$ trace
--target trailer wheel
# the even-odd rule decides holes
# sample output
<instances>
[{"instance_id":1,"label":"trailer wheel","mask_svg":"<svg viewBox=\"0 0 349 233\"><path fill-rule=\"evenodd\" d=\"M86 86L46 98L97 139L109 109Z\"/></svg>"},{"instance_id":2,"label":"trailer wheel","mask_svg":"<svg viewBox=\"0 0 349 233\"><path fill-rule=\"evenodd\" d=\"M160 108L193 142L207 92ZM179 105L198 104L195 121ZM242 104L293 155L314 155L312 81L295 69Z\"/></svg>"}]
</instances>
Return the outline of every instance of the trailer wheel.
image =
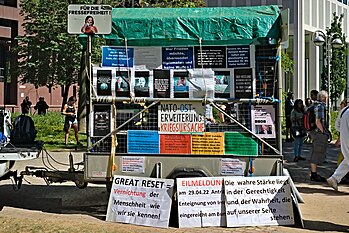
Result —
<instances>
[{"instance_id":1,"label":"trailer wheel","mask_svg":"<svg viewBox=\"0 0 349 233\"><path fill-rule=\"evenodd\" d=\"M83 181L76 180L75 183L75 184L79 189L83 189L87 187L88 183Z\"/></svg>"}]
</instances>

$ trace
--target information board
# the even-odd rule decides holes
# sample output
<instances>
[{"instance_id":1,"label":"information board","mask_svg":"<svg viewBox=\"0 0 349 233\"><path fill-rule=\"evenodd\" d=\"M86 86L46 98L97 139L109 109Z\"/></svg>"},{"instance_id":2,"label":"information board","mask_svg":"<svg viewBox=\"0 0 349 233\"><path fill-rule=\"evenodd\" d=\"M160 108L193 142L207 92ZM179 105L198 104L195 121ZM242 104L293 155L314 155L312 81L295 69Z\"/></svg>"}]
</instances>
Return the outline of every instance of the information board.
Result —
<instances>
[{"instance_id":1,"label":"information board","mask_svg":"<svg viewBox=\"0 0 349 233\"><path fill-rule=\"evenodd\" d=\"M178 209L179 228L194 227L222 226L226 226L226 220L224 195L223 186L223 178L219 177L207 177L203 178L177 178Z\"/></svg>"},{"instance_id":2,"label":"information board","mask_svg":"<svg viewBox=\"0 0 349 233\"><path fill-rule=\"evenodd\" d=\"M114 176L113 182L110 194L108 205L106 220L114 222L130 223L138 225L150 226L163 228L167 228L169 223L174 181L173 179L164 179L146 178L126 176Z\"/></svg>"},{"instance_id":3,"label":"information board","mask_svg":"<svg viewBox=\"0 0 349 233\"><path fill-rule=\"evenodd\" d=\"M205 128L204 123L205 118L204 111L204 106L199 102L177 101L178 102L163 101L159 104L158 111L158 119L159 133L178 133L185 133L204 132Z\"/></svg>"},{"instance_id":4,"label":"information board","mask_svg":"<svg viewBox=\"0 0 349 233\"><path fill-rule=\"evenodd\" d=\"M94 115L93 122L93 136L98 137L98 136L102 137L110 133L111 129L111 120L110 122L111 116L111 106L109 105L94 105L93 108L93 117Z\"/></svg>"},{"instance_id":5,"label":"information board","mask_svg":"<svg viewBox=\"0 0 349 233\"><path fill-rule=\"evenodd\" d=\"M267 225L290 225L294 224L294 219L290 189L288 178L287 176L270 176L266 177L224 177L224 186L226 201L226 208L227 226L230 227L246 226Z\"/></svg>"},{"instance_id":6,"label":"information board","mask_svg":"<svg viewBox=\"0 0 349 233\"><path fill-rule=\"evenodd\" d=\"M158 154L159 152L159 136L157 131L134 130L128 130L127 138L128 140L128 144L127 148L128 153L135 153Z\"/></svg>"},{"instance_id":7,"label":"information board","mask_svg":"<svg viewBox=\"0 0 349 233\"><path fill-rule=\"evenodd\" d=\"M102 66L113 67L133 67L134 63L134 49L132 48L128 48L127 51L125 47L106 46L102 46Z\"/></svg>"},{"instance_id":8,"label":"information board","mask_svg":"<svg viewBox=\"0 0 349 233\"><path fill-rule=\"evenodd\" d=\"M195 45L194 50L195 64L195 68L226 68L226 47L224 46L204 46L200 47Z\"/></svg>"},{"instance_id":9,"label":"information board","mask_svg":"<svg viewBox=\"0 0 349 233\"><path fill-rule=\"evenodd\" d=\"M190 154L191 152L191 135L187 134L161 134L160 137L160 153L163 154Z\"/></svg>"},{"instance_id":10,"label":"information board","mask_svg":"<svg viewBox=\"0 0 349 233\"><path fill-rule=\"evenodd\" d=\"M191 69L194 67L193 60L193 47L163 47L162 50L162 65L163 69Z\"/></svg>"},{"instance_id":11,"label":"information board","mask_svg":"<svg viewBox=\"0 0 349 233\"><path fill-rule=\"evenodd\" d=\"M211 154L220 155L224 154L224 133L216 132L205 132L205 133L201 135L197 134L198 135L192 135L192 154Z\"/></svg>"},{"instance_id":12,"label":"information board","mask_svg":"<svg viewBox=\"0 0 349 233\"><path fill-rule=\"evenodd\" d=\"M230 46L228 47L227 48L227 67L230 68L250 67L250 47L248 46Z\"/></svg>"},{"instance_id":13,"label":"information board","mask_svg":"<svg viewBox=\"0 0 349 233\"><path fill-rule=\"evenodd\" d=\"M257 156L258 154L258 143L252 139L250 135L248 133L232 132L225 132L224 134L225 154L232 154L242 156Z\"/></svg>"},{"instance_id":14,"label":"information board","mask_svg":"<svg viewBox=\"0 0 349 233\"><path fill-rule=\"evenodd\" d=\"M253 98L253 78L252 69L236 69L234 70L235 90L235 98Z\"/></svg>"}]
</instances>

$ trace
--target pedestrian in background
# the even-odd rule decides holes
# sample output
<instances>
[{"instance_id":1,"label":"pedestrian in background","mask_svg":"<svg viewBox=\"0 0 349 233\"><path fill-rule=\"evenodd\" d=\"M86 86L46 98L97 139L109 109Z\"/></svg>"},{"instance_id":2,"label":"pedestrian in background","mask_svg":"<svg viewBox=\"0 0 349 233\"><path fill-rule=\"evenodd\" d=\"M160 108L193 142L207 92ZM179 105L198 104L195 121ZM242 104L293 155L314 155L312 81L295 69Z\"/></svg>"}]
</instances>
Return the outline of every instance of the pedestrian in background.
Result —
<instances>
[{"instance_id":1,"label":"pedestrian in background","mask_svg":"<svg viewBox=\"0 0 349 233\"><path fill-rule=\"evenodd\" d=\"M290 129L291 129L292 124L290 116L291 116L291 113L294 107L293 94L292 92L288 92L287 95L287 97L285 102L285 106L286 124L286 142L292 142L294 139L292 137Z\"/></svg>"},{"instance_id":2,"label":"pedestrian in background","mask_svg":"<svg viewBox=\"0 0 349 233\"><path fill-rule=\"evenodd\" d=\"M40 97L39 100L34 107L34 109L38 111L38 115L46 115L47 110L49 107L45 100L44 101L44 97Z\"/></svg>"},{"instance_id":3,"label":"pedestrian in background","mask_svg":"<svg viewBox=\"0 0 349 233\"><path fill-rule=\"evenodd\" d=\"M325 128L326 122L326 105L328 97L328 93L323 90L318 93L317 98L317 102L314 102L314 109L316 129L309 131L312 141L312 146L310 163L311 173L311 181L320 182L324 182L327 180L318 174L317 173L317 166L324 161L327 151L327 147L328 133L326 127Z\"/></svg>"},{"instance_id":4,"label":"pedestrian in background","mask_svg":"<svg viewBox=\"0 0 349 233\"><path fill-rule=\"evenodd\" d=\"M26 96L24 100L23 98L23 102L21 104L21 110L22 114L29 114L31 108L32 102L30 101L28 96Z\"/></svg>"},{"instance_id":5,"label":"pedestrian in background","mask_svg":"<svg viewBox=\"0 0 349 233\"><path fill-rule=\"evenodd\" d=\"M301 157L303 141L305 136L306 136L306 132L303 125L304 107L303 102L301 99L297 99L294 104L294 108L291 113L291 121L292 125L291 129L293 134L294 140L294 162L298 162L300 160L306 160L305 158Z\"/></svg>"},{"instance_id":6,"label":"pedestrian in background","mask_svg":"<svg viewBox=\"0 0 349 233\"><path fill-rule=\"evenodd\" d=\"M69 135L70 129L73 128L75 133L75 137L77 142L77 145L82 145L79 140L78 130L78 126L77 113L76 99L74 96L70 96L68 100L63 109L62 114L65 115L64 132L65 130L65 145L68 145Z\"/></svg>"}]
</instances>

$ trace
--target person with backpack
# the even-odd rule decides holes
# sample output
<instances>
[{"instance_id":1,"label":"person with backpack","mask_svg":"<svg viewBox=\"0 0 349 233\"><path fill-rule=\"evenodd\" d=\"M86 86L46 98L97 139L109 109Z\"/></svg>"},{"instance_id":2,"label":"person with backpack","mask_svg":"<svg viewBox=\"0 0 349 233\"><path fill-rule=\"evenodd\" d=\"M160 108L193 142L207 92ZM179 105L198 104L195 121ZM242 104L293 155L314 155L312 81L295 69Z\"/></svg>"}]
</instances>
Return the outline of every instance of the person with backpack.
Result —
<instances>
[{"instance_id":1,"label":"person with backpack","mask_svg":"<svg viewBox=\"0 0 349 233\"><path fill-rule=\"evenodd\" d=\"M341 148L341 153L343 157L343 159L335 171L332 176L327 179L327 183L335 190L338 191L338 183L340 183L349 173L349 140L348 142L349 134L349 106L347 106L347 99L344 99L341 103L342 110L340 112L336 120L336 122L335 126L340 135L339 139L336 142L336 146L340 146Z\"/></svg>"},{"instance_id":2,"label":"person with backpack","mask_svg":"<svg viewBox=\"0 0 349 233\"><path fill-rule=\"evenodd\" d=\"M75 135L76 140L78 145L82 145L80 141L79 142L78 128L78 124L77 115L76 117L77 111L76 100L75 96L71 96L68 100L63 109L62 114L65 115L64 132L65 130L65 145L68 145L69 134L71 127L74 129Z\"/></svg>"},{"instance_id":3,"label":"person with backpack","mask_svg":"<svg viewBox=\"0 0 349 233\"><path fill-rule=\"evenodd\" d=\"M324 182L327 180L318 174L317 173L317 168L318 164L322 163L326 157L327 149L328 132L325 126L326 124L326 105L328 97L328 93L323 90L318 93L317 98L318 102L314 102L314 106L313 106L315 118L315 128L309 131L310 136L312 140L312 146L310 162L311 175L310 177L311 181L320 182Z\"/></svg>"},{"instance_id":4,"label":"person with backpack","mask_svg":"<svg viewBox=\"0 0 349 233\"><path fill-rule=\"evenodd\" d=\"M291 129L294 139L295 139L294 144L294 162L298 162L300 160L307 160L303 157L301 157L302 148L303 142L304 137L306 136L306 132L303 126L303 122L304 108L303 101L300 99L296 99L298 100L295 100L294 108L291 113L291 119L292 125Z\"/></svg>"}]
</instances>

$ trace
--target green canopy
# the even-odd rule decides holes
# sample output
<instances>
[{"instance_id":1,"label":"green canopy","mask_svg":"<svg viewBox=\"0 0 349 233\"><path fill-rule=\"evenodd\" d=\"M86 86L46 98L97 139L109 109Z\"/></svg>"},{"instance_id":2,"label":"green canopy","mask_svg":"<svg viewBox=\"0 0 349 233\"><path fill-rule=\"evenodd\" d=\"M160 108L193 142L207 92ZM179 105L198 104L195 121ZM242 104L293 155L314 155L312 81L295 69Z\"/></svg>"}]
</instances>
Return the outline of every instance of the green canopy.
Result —
<instances>
[{"instance_id":1,"label":"green canopy","mask_svg":"<svg viewBox=\"0 0 349 233\"><path fill-rule=\"evenodd\" d=\"M202 45L229 45L259 43L268 43L271 41L276 41L280 38L281 24L280 9L276 6L258 6L254 7L228 7L206 8L112 8L112 34L103 36L109 45L125 46L127 42L127 46L189 46L200 45L200 40Z\"/></svg>"}]
</instances>

